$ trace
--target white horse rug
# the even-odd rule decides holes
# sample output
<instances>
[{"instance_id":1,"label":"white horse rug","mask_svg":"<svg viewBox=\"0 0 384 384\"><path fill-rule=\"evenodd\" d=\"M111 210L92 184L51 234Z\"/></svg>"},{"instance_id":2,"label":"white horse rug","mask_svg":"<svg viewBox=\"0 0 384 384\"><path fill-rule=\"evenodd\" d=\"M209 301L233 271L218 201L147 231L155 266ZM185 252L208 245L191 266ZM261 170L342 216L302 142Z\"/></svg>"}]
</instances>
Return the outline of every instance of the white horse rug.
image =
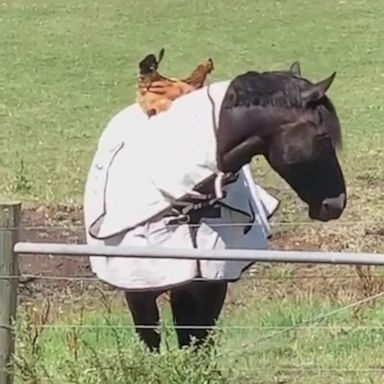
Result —
<instances>
[{"instance_id":1,"label":"white horse rug","mask_svg":"<svg viewBox=\"0 0 384 384\"><path fill-rule=\"evenodd\" d=\"M183 200L196 186L217 174L215 126L219 124L219 111L230 81L225 81L209 85L175 100L169 110L149 119L137 104L133 104L113 117L102 134L89 172L84 195L84 212L87 240L88 244L99 245L189 248L196 246L203 249L234 248L266 249L269 234L268 217L277 209L278 201L254 183L248 166L243 167L236 181L224 187L226 195L220 202L224 204L220 209L219 218L205 218L194 228L193 235L187 223L169 224L173 214L171 208L173 202ZM242 272L252 263L239 261L210 261L105 257L91 257L90 261L93 272L102 280L114 286L129 290L167 289L199 277L211 280L238 280Z\"/></svg>"}]
</instances>

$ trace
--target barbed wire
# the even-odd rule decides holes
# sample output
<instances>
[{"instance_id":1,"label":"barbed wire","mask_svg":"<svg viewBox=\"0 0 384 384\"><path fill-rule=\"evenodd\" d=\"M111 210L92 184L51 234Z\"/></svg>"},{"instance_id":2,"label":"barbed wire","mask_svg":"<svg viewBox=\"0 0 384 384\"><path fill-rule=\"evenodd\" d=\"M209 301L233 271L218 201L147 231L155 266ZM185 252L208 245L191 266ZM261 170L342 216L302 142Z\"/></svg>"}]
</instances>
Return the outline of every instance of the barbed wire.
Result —
<instances>
[{"instance_id":1,"label":"barbed wire","mask_svg":"<svg viewBox=\"0 0 384 384\"><path fill-rule=\"evenodd\" d=\"M269 373L278 371L280 373L290 372L293 373L311 373L312 376L314 373L316 376L327 377L329 373L345 373L355 373L353 374L362 373L384 373L384 368L345 368L323 367L309 367L305 365L296 367L281 367L274 365L273 368L269 366L267 367L261 367L256 369L246 370L238 370L236 367L236 373L244 375L248 375L251 373L265 372L269 372ZM327 372L327 376L323 375ZM316 375L316 372L320 373Z\"/></svg>"},{"instance_id":2,"label":"barbed wire","mask_svg":"<svg viewBox=\"0 0 384 384\"><path fill-rule=\"evenodd\" d=\"M78 328L81 329L122 329L145 328L149 329L158 328L189 329L201 329L205 328L216 329L236 329L271 330L279 331L267 336L260 338L254 342L258 344L280 335L286 332L304 329L317 329L338 331L357 330L384 330L384 326L373 325L355 326L340 325L324 326L318 326L317 324L331 317L348 310L369 302L374 301L384 296L384 291L382 291L363 298L338 308L316 316L297 324L290 326L255 326L233 325L206 325L194 326L190 325L186 326L180 326L174 325L166 326L165 324L147 325L143 324L133 325L120 325L116 324L112 325L69 324L45 324L35 325L35 327L45 328L66 329ZM244 344L241 349L248 348L250 345ZM9 327L9 325L5 326L2 327Z\"/></svg>"},{"instance_id":3,"label":"barbed wire","mask_svg":"<svg viewBox=\"0 0 384 384\"><path fill-rule=\"evenodd\" d=\"M49 223L42 225L25 225L21 224L20 227L0 227L0 230L13 230L17 229L30 230L61 229L76 229L80 228L83 229L85 228L84 224L67 224L63 223L62 225L55 224L51 225ZM352 220L348 221L339 221L336 223L328 223L327 228L340 228L345 225L380 225L384 227L384 220ZM299 225L314 227L323 228L325 224L317 223L308 220L300 221L282 221L274 222L273 219L269 223L270 227L301 226ZM216 227L260 226L260 223L250 223L244 222L242 223L210 223L211 226ZM195 227L201 224L188 224L188 226Z\"/></svg>"},{"instance_id":4,"label":"barbed wire","mask_svg":"<svg viewBox=\"0 0 384 384\"><path fill-rule=\"evenodd\" d=\"M283 330L280 330L269 335L257 339L252 343L259 346L261 343L265 342L282 335L287 332L296 331L300 327L307 325L311 325L316 324L336 315L361 305L378 299L384 296L384 291L380 292L356 301L346 305L334 310L329 311L323 314L316 316L304 321L299 324L296 324ZM244 343L239 346L240 353L238 355L242 355L250 349L251 345L248 343ZM218 355L223 356L224 352ZM233 353L236 351L230 351Z\"/></svg>"},{"instance_id":5,"label":"barbed wire","mask_svg":"<svg viewBox=\"0 0 384 384\"><path fill-rule=\"evenodd\" d=\"M196 326L188 326L166 325L162 324L157 326L149 325L108 325L102 324L98 325L84 324L49 324L33 325L37 328L49 328L59 330L67 330L75 328L80 329L148 329L158 328L181 329L202 329L206 328L222 330L244 330L273 331L272 334L259 338L252 342L252 346L248 344L243 344L240 349L242 354L251 347L279 336L286 332L304 330L318 331L322 330L333 331L359 331L363 330L378 331L384 331L384 326L320 326L316 324L327 318L369 301L374 300L384 295L384 291L378 294L373 295L340 308L310 319L300 324L282 327L234 325ZM28 274L21 274L20 276L14 275L0 275L0 279L39 280L63 281L76 282L95 282L102 283L102 281L96 277L88 276L56 276ZM275 281L279 279L295 279L314 278L329 279L348 278L359 279L359 275L330 276L314 274L308 276L302 275L291 275L267 277L258 275L257 280L268 280ZM40 230L51 231L57 229L69 231L80 228L84 231L84 225L80 224L66 224L62 225L26 226L21 228L24 230ZM314 223L307 221L286 222L270 223L270 227L278 227L304 225L312 227L319 227L318 223ZM383 221L360 221L338 222L336 227L340 227L344 225L383 225ZM257 226L261 225L257 223L218 223L215 227ZM369 372L383 372L384 368L369 370ZM344 369L339 372L351 372L353 371ZM206 281L206 279L195 279L195 281ZM328 372L331 370L327 368L321 372ZM298 367L300 371L308 368ZM249 271L249 275L252 275L252 271ZM291 367L289 371L295 371ZM232 353L237 353L237 351L232 351ZM318 371L318 368L312 368ZM357 370L359 373L363 370Z\"/></svg>"},{"instance_id":6,"label":"barbed wire","mask_svg":"<svg viewBox=\"0 0 384 384\"><path fill-rule=\"evenodd\" d=\"M195 325L182 326L170 324L159 323L158 325L110 324L82 324L76 323L70 324L62 324L58 323L48 324L34 324L33 327L37 329L49 329L57 331L67 331L75 329L82 330L112 330L169 329L180 330L187 329L194 330L208 328L212 330L227 331L241 330L244 331L272 332L271 334L259 337L251 343L243 343L237 350L226 350L219 353L217 357L233 355L240 356L247 352L258 352L260 344L283 335L285 333L294 331L297 332L301 331L313 333L322 331L329 332L354 332L369 331L384 332L384 326L376 325L362 325L358 326L344 325L332 325L326 326L317 324L328 318L333 317L347 310L384 296L384 292L380 292L344 306L313 317L307 320L291 326L261 326L228 324L208 325L193 326ZM379 367L359 368L350 368L328 367L308 365L304 364L294 367L274 366L274 371L281 373L290 373L305 372L313 375L317 375L333 373L384 373L384 368ZM244 370L242 374L249 374L253 372L261 372L265 370L271 371L271 368L258 367L257 370ZM5 326L0 325L0 328L5 327L11 329L15 329L15 327ZM239 375L242 371L236 370Z\"/></svg>"},{"instance_id":7,"label":"barbed wire","mask_svg":"<svg viewBox=\"0 0 384 384\"><path fill-rule=\"evenodd\" d=\"M300 279L357 279L361 278L357 274L335 275L323 275L319 274L307 275L297 275L293 274L284 276L258 276L259 273L262 273L266 271L251 271L246 272L246 276L242 276L241 281L248 280L267 280L272 282L276 282L276 280L285 280ZM93 276L56 276L46 275L24 274L19 275L0 275L0 280L19 280L23 283L27 283L39 280L58 281L81 282L97 282L102 283L102 280ZM382 278L384 283L384 275L376 274L372 274L371 277L378 278ZM189 281L207 281L207 279L201 278L195 278ZM347 266L351 268L355 266ZM376 268L381 266L373 266Z\"/></svg>"},{"instance_id":8,"label":"barbed wire","mask_svg":"<svg viewBox=\"0 0 384 384\"><path fill-rule=\"evenodd\" d=\"M265 331L292 331L292 326L279 327L267 326L253 326L231 325L218 325L214 326L210 325L202 325L198 326L194 325L180 326L171 324L167 325L166 324L158 325L112 325L104 324L100 325L90 324L78 324L74 323L72 324L37 324L33 325L33 328L40 329L56 329L60 330L81 329L95 330L102 329L108 330L111 329L122 330L127 329L131 330L136 329L168 329L185 330L189 329L196 330L206 329L208 328L212 330L242 330ZM324 331L364 331L369 330L384 331L384 326L344 326L321 326L310 325L306 326L295 327L295 331L303 330ZM14 329L14 327L8 326L2 326L5 328Z\"/></svg>"},{"instance_id":9,"label":"barbed wire","mask_svg":"<svg viewBox=\"0 0 384 384\"><path fill-rule=\"evenodd\" d=\"M264 372L277 374L292 373L310 374L317 377L328 378L330 374L348 374L348 373L356 375L360 373L368 374L371 373L381 374L384 373L384 368L348 368L326 367L318 367L306 366L304 363L302 366L292 367L286 367L277 365L261 367L259 365L257 369L244 370L244 369L233 368L229 369L229 372L234 371L237 377L238 376L242 375L246 377L251 374L264 373ZM121 352L128 352L129 350L121 348ZM4 372L5 370L0 368L0 372Z\"/></svg>"}]
</instances>

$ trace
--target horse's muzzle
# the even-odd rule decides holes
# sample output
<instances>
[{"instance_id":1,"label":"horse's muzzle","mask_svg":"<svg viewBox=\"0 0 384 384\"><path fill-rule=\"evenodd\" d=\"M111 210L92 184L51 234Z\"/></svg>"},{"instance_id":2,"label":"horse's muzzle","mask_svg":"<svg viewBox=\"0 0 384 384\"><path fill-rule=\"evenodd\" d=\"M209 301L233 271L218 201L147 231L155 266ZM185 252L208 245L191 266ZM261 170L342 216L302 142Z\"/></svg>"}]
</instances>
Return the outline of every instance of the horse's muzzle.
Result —
<instances>
[{"instance_id":1,"label":"horse's muzzle","mask_svg":"<svg viewBox=\"0 0 384 384\"><path fill-rule=\"evenodd\" d=\"M320 206L309 206L309 217L312 219L326 222L327 221L338 219L340 217L346 206L346 194L342 193L337 197L327 198L323 200Z\"/></svg>"}]
</instances>

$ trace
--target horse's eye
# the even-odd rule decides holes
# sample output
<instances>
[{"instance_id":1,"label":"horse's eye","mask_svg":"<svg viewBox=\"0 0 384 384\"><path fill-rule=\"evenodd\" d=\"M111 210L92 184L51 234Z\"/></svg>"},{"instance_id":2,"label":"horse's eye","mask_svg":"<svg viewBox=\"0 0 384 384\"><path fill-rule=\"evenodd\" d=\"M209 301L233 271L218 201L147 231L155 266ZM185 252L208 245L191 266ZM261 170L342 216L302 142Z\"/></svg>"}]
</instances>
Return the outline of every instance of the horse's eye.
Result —
<instances>
[{"instance_id":1,"label":"horse's eye","mask_svg":"<svg viewBox=\"0 0 384 384\"><path fill-rule=\"evenodd\" d=\"M316 136L318 140L323 141L324 141L329 138L329 134L326 132L321 132L316 135Z\"/></svg>"},{"instance_id":2,"label":"horse's eye","mask_svg":"<svg viewBox=\"0 0 384 384\"><path fill-rule=\"evenodd\" d=\"M332 139L328 133L322 133L317 136L317 139L320 145L321 150L327 150L331 148L333 146Z\"/></svg>"}]
</instances>

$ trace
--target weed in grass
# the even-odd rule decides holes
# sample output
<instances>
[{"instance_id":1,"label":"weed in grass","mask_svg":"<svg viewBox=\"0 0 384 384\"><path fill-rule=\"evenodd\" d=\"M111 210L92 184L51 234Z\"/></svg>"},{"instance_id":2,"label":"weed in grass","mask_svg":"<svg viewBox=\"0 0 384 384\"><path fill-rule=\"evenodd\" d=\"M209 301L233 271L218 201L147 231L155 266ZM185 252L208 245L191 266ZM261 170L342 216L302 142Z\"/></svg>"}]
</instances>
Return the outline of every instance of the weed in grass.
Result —
<instances>
[{"instance_id":1,"label":"weed in grass","mask_svg":"<svg viewBox=\"0 0 384 384\"><path fill-rule=\"evenodd\" d=\"M142 344L137 341L132 341L127 345L123 345L118 329L113 327L113 322L107 313L104 320L111 331L111 336L115 344L107 348L102 344L94 344L88 341L84 334L73 328L69 330L63 341L59 339L61 356L57 356L57 361L51 357L45 361L41 357L49 352L45 344L51 336L46 334L44 342L41 331L44 320L27 315L18 330L19 338L18 351L15 357L17 378L23 383L30 384L50 383L55 384L71 383L75 384L96 383L132 384L136 383L159 384L169 383L174 384L225 384L227 381L217 368L217 364L212 351L204 349L197 352L191 349L179 350L170 347L165 353L155 354L147 352Z\"/></svg>"},{"instance_id":2,"label":"weed in grass","mask_svg":"<svg viewBox=\"0 0 384 384\"><path fill-rule=\"evenodd\" d=\"M23 328L16 330L23 336L21 341L18 345L17 352L14 357L14 363L16 367L16 376L20 378L22 383L29 384L40 384L42 379L42 374L46 380L51 380L51 376L44 366L42 350L41 338L44 331L44 328L48 321L50 309L50 303L48 300L45 308L33 308L26 312L23 324Z\"/></svg>"},{"instance_id":3,"label":"weed in grass","mask_svg":"<svg viewBox=\"0 0 384 384\"><path fill-rule=\"evenodd\" d=\"M359 280L361 287L360 291L363 297L368 298L376 295L384 291L384 279L374 274L375 267L371 266L363 266L359 265L355 267ZM369 301L364 304L357 307L354 311L354 317L361 319L364 315L364 309L368 307L369 308L373 308L377 303L377 298Z\"/></svg>"},{"instance_id":4,"label":"weed in grass","mask_svg":"<svg viewBox=\"0 0 384 384\"><path fill-rule=\"evenodd\" d=\"M19 166L17 170L16 174L10 188L13 193L20 194L28 194L31 190L33 186L32 182L28 176L27 176L25 167L25 163L23 159L19 159Z\"/></svg>"}]
</instances>

